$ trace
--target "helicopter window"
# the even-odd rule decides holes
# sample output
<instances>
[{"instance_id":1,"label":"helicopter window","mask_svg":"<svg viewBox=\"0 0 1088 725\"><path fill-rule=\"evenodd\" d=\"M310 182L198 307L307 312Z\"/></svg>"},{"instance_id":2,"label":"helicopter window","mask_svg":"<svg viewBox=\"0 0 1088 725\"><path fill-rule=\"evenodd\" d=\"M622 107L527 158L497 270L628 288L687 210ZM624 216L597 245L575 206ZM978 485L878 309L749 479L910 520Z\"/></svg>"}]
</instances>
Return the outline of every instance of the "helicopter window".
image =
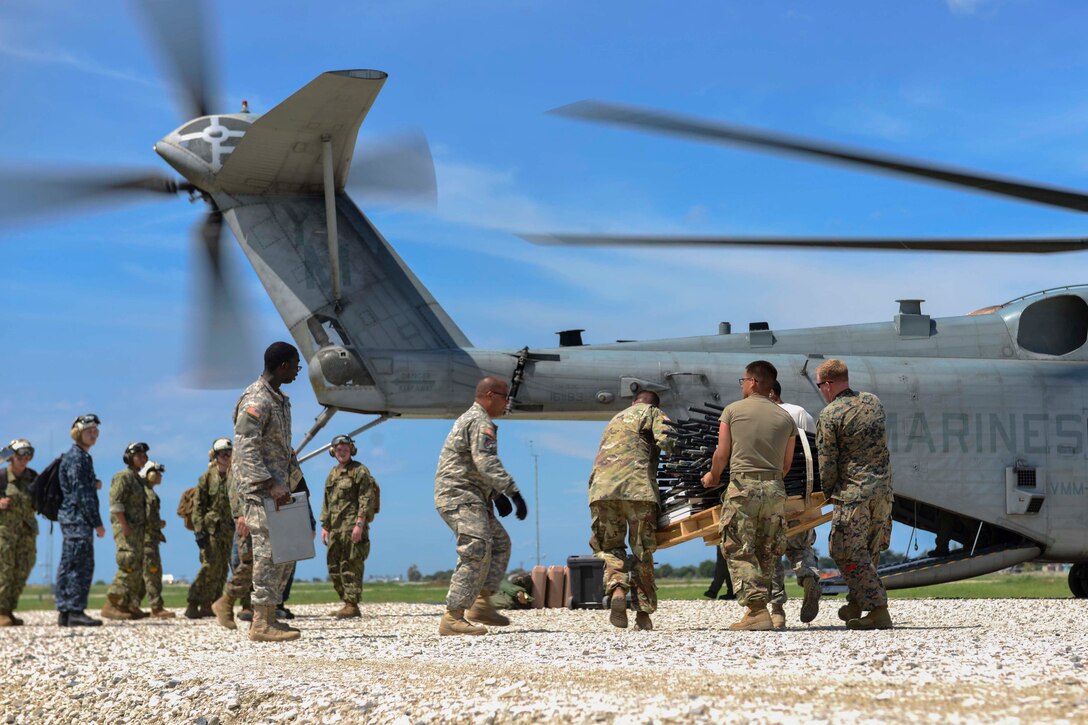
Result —
<instances>
[{"instance_id":1,"label":"helicopter window","mask_svg":"<svg viewBox=\"0 0 1088 725\"><path fill-rule=\"evenodd\" d=\"M193 122L185 126L178 131L178 135L184 136L185 135L199 133L211 123L205 118Z\"/></svg>"},{"instance_id":2,"label":"helicopter window","mask_svg":"<svg viewBox=\"0 0 1088 725\"><path fill-rule=\"evenodd\" d=\"M1038 354L1055 355L1065 355L1082 347L1088 339L1088 304L1079 297L1068 294L1040 299L1029 306L1021 313L1017 335L1017 342L1021 348Z\"/></svg>"},{"instance_id":3,"label":"helicopter window","mask_svg":"<svg viewBox=\"0 0 1088 725\"><path fill-rule=\"evenodd\" d=\"M230 131L247 131L251 124L249 122L231 118L223 117L218 118L220 125Z\"/></svg>"}]
</instances>

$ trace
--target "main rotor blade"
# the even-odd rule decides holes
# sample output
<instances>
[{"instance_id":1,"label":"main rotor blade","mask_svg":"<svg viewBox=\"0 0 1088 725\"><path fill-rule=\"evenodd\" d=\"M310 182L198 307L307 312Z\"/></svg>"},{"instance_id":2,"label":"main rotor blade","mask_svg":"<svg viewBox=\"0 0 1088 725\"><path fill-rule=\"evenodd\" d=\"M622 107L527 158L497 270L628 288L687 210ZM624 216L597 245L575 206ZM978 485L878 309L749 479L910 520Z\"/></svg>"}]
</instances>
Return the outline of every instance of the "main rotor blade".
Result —
<instances>
[{"instance_id":1,"label":"main rotor blade","mask_svg":"<svg viewBox=\"0 0 1088 725\"><path fill-rule=\"evenodd\" d=\"M697 237L634 235L518 234L524 239L538 245L666 247L694 247L717 246L740 247L777 247L811 249L918 251L981 253L1026 253L1045 254L1077 251L1088 249L1088 238L924 238L920 239L902 238L761 237Z\"/></svg>"},{"instance_id":2,"label":"main rotor blade","mask_svg":"<svg viewBox=\"0 0 1088 725\"><path fill-rule=\"evenodd\" d=\"M183 95L185 103L184 112L186 120L211 114L215 109L215 86L212 71L212 52L205 17L205 0L190 0L186 3L175 0L133 0L143 14L150 35L171 72Z\"/></svg>"},{"instance_id":3,"label":"main rotor blade","mask_svg":"<svg viewBox=\"0 0 1088 725\"><path fill-rule=\"evenodd\" d=\"M66 208L97 201L114 202L144 194L175 195L182 191L193 190L193 186L156 172L107 170L103 171L85 170L73 171L59 170L46 172L10 169L0 169L0 221L14 220L62 211Z\"/></svg>"},{"instance_id":4,"label":"main rotor blade","mask_svg":"<svg viewBox=\"0 0 1088 725\"><path fill-rule=\"evenodd\" d=\"M437 187L434 163L426 136L421 132L413 131L364 144L352 165L347 182L348 187L359 192L365 199L380 202L401 204L433 210L437 203Z\"/></svg>"},{"instance_id":5,"label":"main rotor blade","mask_svg":"<svg viewBox=\"0 0 1088 725\"><path fill-rule=\"evenodd\" d=\"M241 387L251 381L260 366L251 353L251 347L241 311L224 265L223 232L223 219L219 210L211 210L196 230L197 244L196 254L202 261L199 275L196 326L193 335L195 343L191 382L198 388L220 389Z\"/></svg>"},{"instance_id":6,"label":"main rotor blade","mask_svg":"<svg viewBox=\"0 0 1088 725\"><path fill-rule=\"evenodd\" d=\"M984 192L1077 211L1088 211L1088 194L1034 183L981 174L784 135L738 126L707 121L641 108L590 100L585 100L555 109L549 112L568 117L684 136L700 140L754 146L788 154L810 156L843 163L870 167L898 174L919 177Z\"/></svg>"}]
</instances>

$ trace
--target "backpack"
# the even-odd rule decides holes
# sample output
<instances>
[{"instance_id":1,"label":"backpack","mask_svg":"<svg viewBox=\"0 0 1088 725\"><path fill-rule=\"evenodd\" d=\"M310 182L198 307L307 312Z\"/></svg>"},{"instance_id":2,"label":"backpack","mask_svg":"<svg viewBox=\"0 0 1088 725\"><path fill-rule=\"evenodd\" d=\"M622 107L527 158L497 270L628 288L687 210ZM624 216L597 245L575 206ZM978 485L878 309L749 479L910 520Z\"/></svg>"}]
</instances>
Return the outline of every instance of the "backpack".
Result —
<instances>
[{"instance_id":1,"label":"backpack","mask_svg":"<svg viewBox=\"0 0 1088 725\"><path fill-rule=\"evenodd\" d=\"M59 474L61 458L59 455L36 477L32 485L30 493L33 507L36 513L53 522L57 522L60 505L63 499L63 495L60 485Z\"/></svg>"},{"instance_id":2,"label":"backpack","mask_svg":"<svg viewBox=\"0 0 1088 725\"><path fill-rule=\"evenodd\" d=\"M194 528L192 521L192 515L194 510L197 488L191 487L182 492L177 510L177 515L182 518L185 528L192 531Z\"/></svg>"}]
</instances>

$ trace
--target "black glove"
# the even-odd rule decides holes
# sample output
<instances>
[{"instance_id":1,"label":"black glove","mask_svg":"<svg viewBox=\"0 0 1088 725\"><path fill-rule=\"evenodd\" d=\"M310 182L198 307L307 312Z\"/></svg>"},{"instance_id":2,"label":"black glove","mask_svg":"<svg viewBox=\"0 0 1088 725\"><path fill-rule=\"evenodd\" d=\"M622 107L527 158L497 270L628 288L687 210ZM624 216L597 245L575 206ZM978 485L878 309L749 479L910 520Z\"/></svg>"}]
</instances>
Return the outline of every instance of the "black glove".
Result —
<instances>
[{"instance_id":1,"label":"black glove","mask_svg":"<svg viewBox=\"0 0 1088 725\"><path fill-rule=\"evenodd\" d=\"M515 492L510 496L516 508L516 518L519 520L524 520L527 516L528 511L526 503L520 493L521 492Z\"/></svg>"},{"instance_id":2,"label":"black glove","mask_svg":"<svg viewBox=\"0 0 1088 725\"><path fill-rule=\"evenodd\" d=\"M200 549L204 549L207 545L209 541L209 535L204 531L195 534L195 539L197 544Z\"/></svg>"},{"instance_id":3,"label":"black glove","mask_svg":"<svg viewBox=\"0 0 1088 725\"><path fill-rule=\"evenodd\" d=\"M494 500L495 507L500 517L506 517L511 513L513 509L510 501L504 494L497 494Z\"/></svg>"}]
</instances>

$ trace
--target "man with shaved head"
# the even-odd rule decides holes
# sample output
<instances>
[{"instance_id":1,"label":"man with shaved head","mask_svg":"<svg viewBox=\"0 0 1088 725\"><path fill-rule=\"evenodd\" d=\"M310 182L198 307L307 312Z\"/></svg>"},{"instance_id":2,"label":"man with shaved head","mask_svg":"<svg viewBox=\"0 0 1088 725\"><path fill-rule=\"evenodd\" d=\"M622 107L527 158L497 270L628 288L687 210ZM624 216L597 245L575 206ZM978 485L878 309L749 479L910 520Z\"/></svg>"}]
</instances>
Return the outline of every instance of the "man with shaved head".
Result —
<instances>
[{"instance_id":1,"label":"man with shaved head","mask_svg":"<svg viewBox=\"0 0 1088 725\"><path fill-rule=\"evenodd\" d=\"M497 456L497 428L492 419L505 413L509 396L509 385L500 378L489 376L479 381L475 390L475 402L455 423L442 448L435 477L435 505L439 514L455 534L458 559L446 600L447 610L440 622L439 635L484 635L488 630L483 625L506 626L510 620L495 610L489 597L497 590L505 575L511 552L510 538L494 514L493 503L500 516L507 516L516 506L518 520L525 520L528 508L512 478Z\"/></svg>"}]
</instances>

